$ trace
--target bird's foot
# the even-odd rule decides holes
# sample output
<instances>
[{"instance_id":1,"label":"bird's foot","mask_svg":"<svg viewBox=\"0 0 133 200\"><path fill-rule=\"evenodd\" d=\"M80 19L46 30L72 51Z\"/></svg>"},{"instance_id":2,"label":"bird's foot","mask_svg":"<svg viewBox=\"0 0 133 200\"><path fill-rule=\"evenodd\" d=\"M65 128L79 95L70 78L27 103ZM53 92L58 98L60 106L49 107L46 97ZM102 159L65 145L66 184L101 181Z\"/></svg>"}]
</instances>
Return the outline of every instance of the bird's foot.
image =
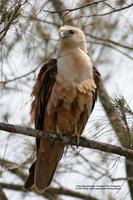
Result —
<instances>
[{"instance_id":1,"label":"bird's foot","mask_svg":"<svg viewBox=\"0 0 133 200\"><path fill-rule=\"evenodd\" d=\"M56 132L59 136L62 140L62 132L60 130L58 124L56 127Z\"/></svg>"},{"instance_id":2,"label":"bird's foot","mask_svg":"<svg viewBox=\"0 0 133 200\"><path fill-rule=\"evenodd\" d=\"M77 126L75 124L75 131L74 136L78 137L77 138L77 148L79 146L80 140L80 135L77 129Z\"/></svg>"}]
</instances>

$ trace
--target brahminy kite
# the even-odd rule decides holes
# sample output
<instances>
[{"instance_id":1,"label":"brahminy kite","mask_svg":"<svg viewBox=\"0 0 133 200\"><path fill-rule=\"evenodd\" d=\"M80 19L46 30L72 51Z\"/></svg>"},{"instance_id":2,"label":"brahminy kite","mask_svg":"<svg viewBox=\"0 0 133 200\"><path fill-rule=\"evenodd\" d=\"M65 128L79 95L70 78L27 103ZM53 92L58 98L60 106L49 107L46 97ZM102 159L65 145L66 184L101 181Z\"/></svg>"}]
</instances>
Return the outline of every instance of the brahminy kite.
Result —
<instances>
[{"instance_id":1,"label":"brahminy kite","mask_svg":"<svg viewBox=\"0 0 133 200\"><path fill-rule=\"evenodd\" d=\"M32 104L32 112L31 110L32 119L35 124L35 128L39 130L43 130L45 135L45 132L54 132L58 133L62 135L66 133L77 136L77 141L79 142L80 135L81 135L84 129L88 119L94 107L97 95L97 91L99 86L100 78L100 74L93 64L90 58L87 53L87 45L85 36L82 30L76 27L66 25L59 28L59 37L60 35L59 45L57 49L57 59L52 58L42 67L39 74L35 85L33 89L32 95L34 96L34 100ZM52 141L44 139L36 139L37 151L36 160L31 166L29 170L29 175L25 183L25 188L28 189L34 185L37 190L42 193L47 189L51 182L56 169L59 162L63 154L65 145L60 141Z\"/></svg>"}]
</instances>

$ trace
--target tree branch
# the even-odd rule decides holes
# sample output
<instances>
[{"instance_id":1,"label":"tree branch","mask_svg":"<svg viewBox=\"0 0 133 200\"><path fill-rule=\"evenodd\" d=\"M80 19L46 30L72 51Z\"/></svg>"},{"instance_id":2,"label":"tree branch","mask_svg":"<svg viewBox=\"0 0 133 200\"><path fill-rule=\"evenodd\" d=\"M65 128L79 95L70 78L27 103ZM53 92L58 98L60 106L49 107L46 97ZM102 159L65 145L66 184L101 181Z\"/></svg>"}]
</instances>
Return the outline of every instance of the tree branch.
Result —
<instances>
[{"instance_id":1,"label":"tree branch","mask_svg":"<svg viewBox=\"0 0 133 200\"><path fill-rule=\"evenodd\" d=\"M25 180L27 175L28 174L25 174L22 170L23 166L21 165L19 165L13 162L3 159L0 158L0 167L1 165L3 169L3 166L5 170L7 170L16 175L23 180Z\"/></svg>"},{"instance_id":2,"label":"tree branch","mask_svg":"<svg viewBox=\"0 0 133 200\"><path fill-rule=\"evenodd\" d=\"M89 33L86 33L85 35L95 39L99 41L104 41L102 42L110 43L117 46L128 49L129 50L133 50L133 46L131 46L131 47L124 44L122 44L113 40L106 38L98 37Z\"/></svg>"},{"instance_id":3,"label":"tree branch","mask_svg":"<svg viewBox=\"0 0 133 200\"><path fill-rule=\"evenodd\" d=\"M113 129L115 130L116 134L118 137L123 147L129 148L131 147L131 143L132 143L131 139L128 133L126 128L122 122L122 121L119 115L116 111L115 107L112 101L111 102L111 98L107 92L102 82L101 82L99 90L99 97L104 109L111 124Z\"/></svg>"},{"instance_id":4,"label":"tree branch","mask_svg":"<svg viewBox=\"0 0 133 200\"><path fill-rule=\"evenodd\" d=\"M117 48L114 46L110 44L105 42L106 43L102 42L89 41L88 43L99 45L107 47L112 49L120 53L125 56L131 60L133 60L133 57L131 56L127 53L123 51L118 48Z\"/></svg>"},{"instance_id":5,"label":"tree branch","mask_svg":"<svg viewBox=\"0 0 133 200\"><path fill-rule=\"evenodd\" d=\"M29 72L22 75L9 80L1 81L0 80L0 85L4 85L11 82L18 80L19 80L28 76L33 73L35 73L35 71L39 68L38 65L35 69Z\"/></svg>"},{"instance_id":6,"label":"tree branch","mask_svg":"<svg viewBox=\"0 0 133 200\"><path fill-rule=\"evenodd\" d=\"M3 191L1 187L0 188L0 200L8 200L8 199Z\"/></svg>"},{"instance_id":7,"label":"tree branch","mask_svg":"<svg viewBox=\"0 0 133 200\"><path fill-rule=\"evenodd\" d=\"M103 17L107 15L114 14L114 13L122 11L129 8L133 6L133 3L130 4L124 7L113 10L108 12L96 14L91 14L86 16L86 15L74 17L73 20L78 19L84 18L95 17Z\"/></svg>"},{"instance_id":8,"label":"tree branch","mask_svg":"<svg viewBox=\"0 0 133 200\"><path fill-rule=\"evenodd\" d=\"M19 126L10 124L2 123L1 121L0 126L0 130L7 131L5 132L10 132L23 135L39 138L43 139L52 140L52 141L55 140L61 141L62 143L66 145L70 145L77 146L77 139L76 137L73 137L69 134L63 135L61 139L59 135L60 134L49 133L51 132L45 132L37 130L30 128L26 128ZM80 141L78 146L81 147L94 149L110 153L113 153L119 155L124 156L128 158L133 158L133 151L128 149L113 145L107 144L108 143L99 142L91 140L86 139L82 137L81 136Z\"/></svg>"},{"instance_id":9,"label":"tree branch","mask_svg":"<svg viewBox=\"0 0 133 200\"><path fill-rule=\"evenodd\" d=\"M120 117L118 112L117 112L113 103L102 82L99 89L99 94L100 100L103 106L109 120L117 136L118 137L121 144L124 147L132 149L133 140L131 135L129 134ZM132 166L128 160L133 161L133 158L128 159L130 160L126 159L126 170L128 178L133 176L133 170ZM128 180L127 179L130 190L130 193L133 200L133 182L132 182Z\"/></svg>"},{"instance_id":10,"label":"tree branch","mask_svg":"<svg viewBox=\"0 0 133 200\"><path fill-rule=\"evenodd\" d=\"M72 190L61 187L62 188L51 188L53 187L49 188L44 194L41 194L41 196L47 197L47 195L62 195L74 197L79 198L85 200L99 200L89 195L86 195L78 192L72 191ZM19 191L26 192L28 192L23 189L23 185L18 184L6 183L0 182L0 187L2 188L14 190ZM34 192L37 192L33 190L31 190Z\"/></svg>"},{"instance_id":11,"label":"tree branch","mask_svg":"<svg viewBox=\"0 0 133 200\"><path fill-rule=\"evenodd\" d=\"M84 8L95 5L102 3L103 3L108 0L101 0L96 2L86 4L86 5L81 6L71 9L70 8L64 9L53 11L47 10L43 10L43 11L54 14L54 13L67 12L65 15L69 14L71 12L82 9L83 8Z\"/></svg>"},{"instance_id":12,"label":"tree branch","mask_svg":"<svg viewBox=\"0 0 133 200\"><path fill-rule=\"evenodd\" d=\"M11 26L15 20L16 20L20 13L19 13L22 6L26 3L27 3L27 0L25 0L22 4L21 1L16 2L18 1L16 1L15 7L12 12L11 14L10 12L11 15L8 20L7 24L5 26L0 32L0 43L6 35Z\"/></svg>"},{"instance_id":13,"label":"tree branch","mask_svg":"<svg viewBox=\"0 0 133 200\"><path fill-rule=\"evenodd\" d=\"M115 181L128 181L133 182L133 177L121 177L119 178L113 178L110 180Z\"/></svg>"}]
</instances>

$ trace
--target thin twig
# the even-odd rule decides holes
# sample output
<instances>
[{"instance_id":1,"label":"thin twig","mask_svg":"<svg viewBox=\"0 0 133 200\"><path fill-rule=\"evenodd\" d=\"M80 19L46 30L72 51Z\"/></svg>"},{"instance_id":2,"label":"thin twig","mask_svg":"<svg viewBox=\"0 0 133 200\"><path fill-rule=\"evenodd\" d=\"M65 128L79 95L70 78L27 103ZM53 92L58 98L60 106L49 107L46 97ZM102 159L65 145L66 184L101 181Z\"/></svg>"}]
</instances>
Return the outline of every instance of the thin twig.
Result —
<instances>
[{"instance_id":1,"label":"thin twig","mask_svg":"<svg viewBox=\"0 0 133 200\"><path fill-rule=\"evenodd\" d=\"M122 54L131 60L133 60L133 57L131 56L127 53L121 50L110 44L109 44L102 42L97 42L93 41L89 42L91 41L87 42L90 43L104 46L108 47L115 50L116 51Z\"/></svg>"},{"instance_id":2,"label":"thin twig","mask_svg":"<svg viewBox=\"0 0 133 200\"><path fill-rule=\"evenodd\" d=\"M26 77L35 72L38 68L38 65L35 69L29 72L22 75L9 80L4 81L0 81L0 86L1 84L4 85L8 83L13 82L17 80L19 80Z\"/></svg>"},{"instance_id":3,"label":"thin twig","mask_svg":"<svg viewBox=\"0 0 133 200\"><path fill-rule=\"evenodd\" d=\"M127 6L113 10L108 12L96 14L92 14L85 16L87 15L78 16L73 18L73 20L78 19L84 18L95 17L103 17L107 15L113 14L117 12L122 11L129 8L133 6L133 3L132 3Z\"/></svg>"},{"instance_id":4,"label":"thin twig","mask_svg":"<svg viewBox=\"0 0 133 200\"><path fill-rule=\"evenodd\" d=\"M124 44L122 44L113 40L106 38L104 38L98 37L89 33L86 33L85 35L95 39L99 41L101 41L105 42L110 43L117 46L131 50L133 50L133 46L131 46L131 47Z\"/></svg>"},{"instance_id":5,"label":"thin twig","mask_svg":"<svg viewBox=\"0 0 133 200\"><path fill-rule=\"evenodd\" d=\"M67 12L65 15L70 13L71 12L82 9L86 7L87 7L99 4L100 3L102 3L108 0L101 0L96 2L91 3L81 6L71 9L70 8L66 9L59 10L55 11L45 10L42 11L46 12L54 14L54 13Z\"/></svg>"}]
</instances>

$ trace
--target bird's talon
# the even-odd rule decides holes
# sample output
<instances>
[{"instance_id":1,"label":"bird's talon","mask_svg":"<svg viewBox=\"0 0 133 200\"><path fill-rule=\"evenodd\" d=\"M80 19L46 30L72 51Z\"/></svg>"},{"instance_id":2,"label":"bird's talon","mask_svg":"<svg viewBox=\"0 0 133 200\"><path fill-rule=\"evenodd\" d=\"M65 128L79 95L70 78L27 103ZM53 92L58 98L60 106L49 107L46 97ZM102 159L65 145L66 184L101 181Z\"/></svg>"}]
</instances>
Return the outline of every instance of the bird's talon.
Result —
<instances>
[{"instance_id":1,"label":"bird's talon","mask_svg":"<svg viewBox=\"0 0 133 200\"><path fill-rule=\"evenodd\" d=\"M56 130L56 132L59 136L61 140L62 138L62 133L57 125Z\"/></svg>"},{"instance_id":2,"label":"bird's talon","mask_svg":"<svg viewBox=\"0 0 133 200\"><path fill-rule=\"evenodd\" d=\"M77 129L77 124L75 127L75 131L74 135L76 135L77 139L77 148L79 145L80 139L80 135Z\"/></svg>"},{"instance_id":3,"label":"bird's talon","mask_svg":"<svg viewBox=\"0 0 133 200\"><path fill-rule=\"evenodd\" d=\"M80 135L77 134L77 148L79 146L80 140Z\"/></svg>"}]
</instances>

